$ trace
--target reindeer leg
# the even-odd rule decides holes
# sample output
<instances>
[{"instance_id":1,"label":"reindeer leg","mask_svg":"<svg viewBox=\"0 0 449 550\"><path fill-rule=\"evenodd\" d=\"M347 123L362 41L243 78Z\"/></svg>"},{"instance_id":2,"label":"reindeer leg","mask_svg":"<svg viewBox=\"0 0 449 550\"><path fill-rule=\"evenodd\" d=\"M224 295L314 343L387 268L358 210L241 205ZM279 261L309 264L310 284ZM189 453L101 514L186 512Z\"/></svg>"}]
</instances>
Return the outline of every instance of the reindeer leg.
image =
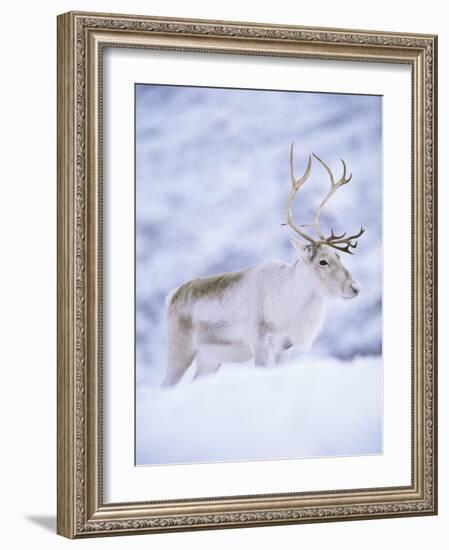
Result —
<instances>
[{"instance_id":1,"label":"reindeer leg","mask_svg":"<svg viewBox=\"0 0 449 550\"><path fill-rule=\"evenodd\" d=\"M193 380L194 380L205 375L211 374L215 374L220 368L221 364L212 358L207 356L207 353L200 351L197 356L196 363L196 371Z\"/></svg>"},{"instance_id":2,"label":"reindeer leg","mask_svg":"<svg viewBox=\"0 0 449 550\"><path fill-rule=\"evenodd\" d=\"M161 387L164 388L169 388L167 387L175 386L180 380L184 374L186 370L179 369L177 370L173 370L168 373L167 374L162 383Z\"/></svg>"},{"instance_id":3,"label":"reindeer leg","mask_svg":"<svg viewBox=\"0 0 449 550\"><path fill-rule=\"evenodd\" d=\"M256 333L254 336L253 346L254 352L254 362L255 366L262 367L266 367L269 365L270 357L270 349L268 344L267 333L267 328L266 324L262 321L260 321L257 326Z\"/></svg>"},{"instance_id":4,"label":"reindeer leg","mask_svg":"<svg viewBox=\"0 0 449 550\"><path fill-rule=\"evenodd\" d=\"M254 362L255 366L262 367L267 367L269 364L270 355L270 351L265 338L260 338L256 343L254 353Z\"/></svg>"},{"instance_id":5,"label":"reindeer leg","mask_svg":"<svg viewBox=\"0 0 449 550\"><path fill-rule=\"evenodd\" d=\"M293 348L289 347L291 348L282 349L278 350L274 355L274 362L276 366L285 364L289 362L291 355L291 349Z\"/></svg>"},{"instance_id":6,"label":"reindeer leg","mask_svg":"<svg viewBox=\"0 0 449 550\"><path fill-rule=\"evenodd\" d=\"M292 344L289 338L285 336L276 339L273 343L273 349L274 363L276 366L281 365L286 363L290 361L291 352L293 348Z\"/></svg>"},{"instance_id":7,"label":"reindeer leg","mask_svg":"<svg viewBox=\"0 0 449 550\"><path fill-rule=\"evenodd\" d=\"M191 364L196 354L193 344L193 335L191 319L174 314L169 314L167 321L168 334L167 353L167 371L166 376L162 384L163 389L177 384Z\"/></svg>"}]
</instances>

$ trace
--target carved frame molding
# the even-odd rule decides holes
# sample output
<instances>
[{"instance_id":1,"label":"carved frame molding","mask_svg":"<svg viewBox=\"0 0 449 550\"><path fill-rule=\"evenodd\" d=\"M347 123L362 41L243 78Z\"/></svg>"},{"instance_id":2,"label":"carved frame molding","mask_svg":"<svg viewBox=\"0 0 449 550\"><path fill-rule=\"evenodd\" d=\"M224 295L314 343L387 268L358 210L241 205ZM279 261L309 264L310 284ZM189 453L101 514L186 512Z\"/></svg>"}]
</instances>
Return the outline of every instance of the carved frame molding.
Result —
<instances>
[{"instance_id":1,"label":"carved frame molding","mask_svg":"<svg viewBox=\"0 0 449 550\"><path fill-rule=\"evenodd\" d=\"M72 538L112 534L269 525L292 523L437 514L436 359L437 345L437 267L436 116L437 36L213 21L70 12L58 17L58 516L57 529L59 534ZM102 236L101 127L102 51L104 47L126 47L230 54L282 56L362 62L404 63L412 66L413 181L412 228L413 327L412 456L412 486L312 493L226 497L159 502L102 504L102 339Z\"/></svg>"}]
</instances>

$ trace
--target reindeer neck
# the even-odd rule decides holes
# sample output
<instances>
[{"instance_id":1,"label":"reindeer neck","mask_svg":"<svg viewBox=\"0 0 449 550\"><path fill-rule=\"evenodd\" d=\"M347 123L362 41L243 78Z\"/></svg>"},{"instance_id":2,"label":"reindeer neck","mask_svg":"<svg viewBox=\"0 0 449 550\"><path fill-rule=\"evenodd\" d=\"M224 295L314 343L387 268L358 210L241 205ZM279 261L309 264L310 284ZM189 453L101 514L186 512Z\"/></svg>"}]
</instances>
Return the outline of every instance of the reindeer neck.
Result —
<instances>
[{"instance_id":1,"label":"reindeer neck","mask_svg":"<svg viewBox=\"0 0 449 550\"><path fill-rule=\"evenodd\" d=\"M290 285L293 290L293 294L297 301L298 305L300 304L311 303L316 301L321 303L323 300L322 296L316 291L310 279L307 266L301 260L297 260L294 264L291 265L289 271Z\"/></svg>"}]
</instances>

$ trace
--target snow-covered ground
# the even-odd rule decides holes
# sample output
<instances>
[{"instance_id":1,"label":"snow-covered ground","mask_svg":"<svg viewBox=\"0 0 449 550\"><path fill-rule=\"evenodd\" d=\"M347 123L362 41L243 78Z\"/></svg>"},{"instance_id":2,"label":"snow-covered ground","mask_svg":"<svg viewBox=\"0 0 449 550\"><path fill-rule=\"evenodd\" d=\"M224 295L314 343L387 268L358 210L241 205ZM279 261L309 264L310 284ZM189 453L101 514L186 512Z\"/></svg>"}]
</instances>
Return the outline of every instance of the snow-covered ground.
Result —
<instances>
[{"instance_id":1,"label":"snow-covered ground","mask_svg":"<svg viewBox=\"0 0 449 550\"><path fill-rule=\"evenodd\" d=\"M227 365L217 373L189 382L185 380L174 389L140 388L137 395L139 406L137 430L137 464L160 464L223 461L233 461L371 454L382 452L382 371L379 357L363 357L349 362L329 359L317 359L293 363L280 367L267 369L244 365Z\"/></svg>"},{"instance_id":2,"label":"snow-covered ground","mask_svg":"<svg viewBox=\"0 0 449 550\"><path fill-rule=\"evenodd\" d=\"M137 459L144 463L257 458L379 452L380 410L364 418L371 405L381 401L382 305L382 141L381 137L382 99L376 96L197 88L193 87L138 85L136 89L136 385ZM341 172L340 157L345 159L353 180L333 196L321 215L324 231L357 231L362 224L366 229L353 256L342 254L344 263L361 284L362 292L354 301L335 300L330 303L323 329L314 346L314 357L303 356L297 365L278 371L255 371L244 366L224 368L215 379L206 380L166 392L158 389L165 372L166 356L165 297L170 290L196 277L243 269L272 259L291 262L296 259L287 228L282 227L290 184L289 149L295 140L298 175L304 171L309 153L315 152L333 168L337 178ZM330 182L320 163L314 162L311 176L293 208L299 223L310 221ZM319 439L325 433L342 435L344 428L354 435L328 444ZM344 383L345 399L324 406L328 395L334 397L342 393ZM347 427L334 428L332 422L347 418ZM226 423L231 409L234 421ZM317 417L316 410L330 412Z\"/></svg>"}]
</instances>

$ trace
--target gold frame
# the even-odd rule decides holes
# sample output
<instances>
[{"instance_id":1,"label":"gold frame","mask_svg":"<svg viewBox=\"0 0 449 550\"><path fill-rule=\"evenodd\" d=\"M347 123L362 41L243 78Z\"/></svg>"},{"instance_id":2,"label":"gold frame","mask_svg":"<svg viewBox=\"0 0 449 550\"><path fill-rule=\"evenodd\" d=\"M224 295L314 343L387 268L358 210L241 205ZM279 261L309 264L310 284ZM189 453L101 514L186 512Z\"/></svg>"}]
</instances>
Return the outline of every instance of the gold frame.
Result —
<instances>
[{"instance_id":1,"label":"gold frame","mask_svg":"<svg viewBox=\"0 0 449 550\"><path fill-rule=\"evenodd\" d=\"M437 514L437 393L437 262L436 122L437 36L246 23L72 12L58 16L58 495L57 532L72 539L92 536L187 530ZM102 377L101 148L101 53L104 46L211 52L410 64L412 71L412 181L413 197L412 276L413 282L412 397L412 484L406 487L227 497L160 502L104 504L102 497L102 442L101 383Z\"/></svg>"}]
</instances>

